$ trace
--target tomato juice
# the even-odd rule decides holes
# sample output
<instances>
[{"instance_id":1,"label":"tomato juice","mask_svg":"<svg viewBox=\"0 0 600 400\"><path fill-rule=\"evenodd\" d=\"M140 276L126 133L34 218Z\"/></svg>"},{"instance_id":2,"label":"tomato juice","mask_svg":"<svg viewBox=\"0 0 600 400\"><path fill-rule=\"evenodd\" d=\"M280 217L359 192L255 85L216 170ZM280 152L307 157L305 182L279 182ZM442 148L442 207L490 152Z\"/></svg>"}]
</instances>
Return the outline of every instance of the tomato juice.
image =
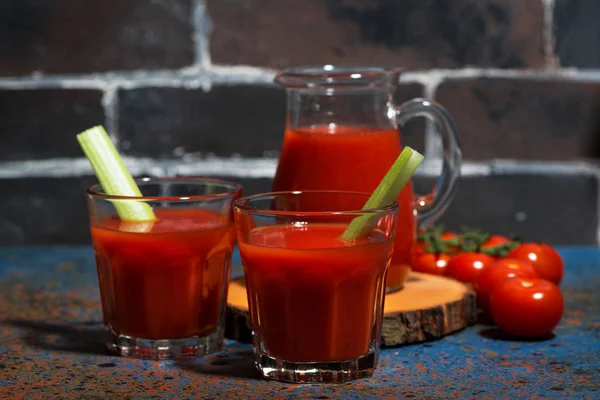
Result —
<instances>
[{"instance_id":1,"label":"tomato juice","mask_svg":"<svg viewBox=\"0 0 600 400\"><path fill-rule=\"evenodd\" d=\"M396 129L353 126L342 126L331 124L286 131L280 159L273 186L273 191L328 190L345 190L372 193L401 152L400 134ZM412 183L409 182L398 197L399 205L394 255L388 272L387 287L401 286L410 270L411 254L416 235L415 230L416 218Z\"/></svg>"},{"instance_id":2,"label":"tomato juice","mask_svg":"<svg viewBox=\"0 0 600 400\"><path fill-rule=\"evenodd\" d=\"M235 236L234 224L228 216L206 210L190 208L155 208L156 219L149 232L135 232L130 228L137 223L127 222L129 232L121 230L122 223L117 216L92 222L91 231L97 265L105 325L116 334L152 340L202 337L216 331L224 304L229 276L229 267Z\"/></svg>"},{"instance_id":3,"label":"tomato juice","mask_svg":"<svg viewBox=\"0 0 600 400\"><path fill-rule=\"evenodd\" d=\"M245 239L240 237L239 246L244 267L250 311L255 338L255 346L263 346L269 356L291 362L320 362L354 360L373 350L379 338L385 286L385 276L393 249L391 237L386 238L383 232L375 230L371 235L348 244L339 238L347 225L337 224L310 223L304 226L286 225L271 225L252 229Z\"/></svg>"}]
</instances>

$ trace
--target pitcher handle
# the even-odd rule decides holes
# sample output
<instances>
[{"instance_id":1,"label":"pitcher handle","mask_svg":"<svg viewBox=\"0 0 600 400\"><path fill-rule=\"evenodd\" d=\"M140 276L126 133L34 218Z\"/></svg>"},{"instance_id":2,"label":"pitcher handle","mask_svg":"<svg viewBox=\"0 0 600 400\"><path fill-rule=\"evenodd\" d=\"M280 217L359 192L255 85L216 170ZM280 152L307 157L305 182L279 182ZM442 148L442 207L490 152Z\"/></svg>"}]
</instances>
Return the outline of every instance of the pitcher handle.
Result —
<instances>
[{"instance_id":1,"label":"pitcher handle","mask_svg":"<svg viewBox=\"0 0 600 400\"><path fill-rule=\"evenodd\" d=\"M416 196L416 208L418 212L419 228L426 228L437 221L445 211L453 197L456 187L456 182L460 175L460 168L462 161L462 154L456 127L448 111L442 105L430 100L417 98L408 101L396 107L396 118L401 127L409 120L415 117L425 117L436 124L436 131L442 142L442 158L443 162L441 174L433 190L429 194Z\"/></svg>"}]
</instances>

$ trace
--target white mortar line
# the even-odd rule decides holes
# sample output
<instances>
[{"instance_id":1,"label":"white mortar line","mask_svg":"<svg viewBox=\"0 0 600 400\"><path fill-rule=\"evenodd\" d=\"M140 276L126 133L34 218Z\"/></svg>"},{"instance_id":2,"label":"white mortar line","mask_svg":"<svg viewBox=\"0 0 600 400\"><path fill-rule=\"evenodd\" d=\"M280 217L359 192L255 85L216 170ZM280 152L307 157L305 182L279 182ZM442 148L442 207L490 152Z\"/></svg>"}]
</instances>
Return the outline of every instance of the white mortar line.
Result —
<instances>
[{"instance_id":1,"label":"white mortar line","mask_svg":"<svg viewBox=\"0 0 600 400\"><path fill-rule=\"evenodd\" d=\"M186 156L181 159L158 160L147 158L123 156L125 163L133 175L149 174L161 176L168 167L171 175L194 175L223 176L253 178L270 178L274 176L277 165L277 158L261 158L219 157L213 156L201 158L190 156ZM600 169L594 164L579 161L569 162L532 162L512 160L494 160L490 162L464 162L461 169L461 175L465 177L499 175L523 175L534 174L600 176ZM32 177L73 177L89 175L93 173L87 159L82 158L63 158L55 159L0 162L0 179L6 179ZM417 176L438 176L441 166L441 162L433 162L418 169Z\"/></svg>"},{"instance_id":2,"label":"white mortar line","mask_svg":"<svg viewBox=\"0 0 600 400\"><path fill-rule=\"evenodd\" d=\"M555 0L542 0L543 12L543 50L546 64L546 68L553 69L558 68L560 64L559 59L555 51L554 21L554 6Z\"/></svg>"},{"instance_id":3,"label":"white mortar line","mask_svg":"<svg viewBox=\"0 0 600 400\"><path fill-rule=\"evenodd\" d=\"M596 176L600 178L600 170L597 165L583 161L567 161L563 162L545 161L529 161L515 160L498 159L484 162L468 161L463 162L461 168L461 176L467 177L480 176L503 175L535 175L539 174L558 175L571 175ZM425 164L417 170L417 175L426 176L435 176L439 175L443 163L439 160L435 160L427 164Z\"/></svg>"},{"instance_id":4,"label":"white mortar line","mask_svg":"<svg viewBox=\"0 0 600 400\"><path fill-rule=\"evenodd\" d=\"M169 170L169 175L189 175L222 176L253 178L273 178L278 160L274 158L265 159L261 158L212 157L194 160L168 160L160 161L149 158L122 156L127 167L134 176L148 175L161 176L166 175L165 171ZM60 178L87 176L93 175L93 171L86 158L61 158L45 160L35 160L0 162L0 179L35 178L45 177Z\"/></svg>"},{"instance_id":5,"label":"white mortar line","mask_svg":"<svg viewBox=\"0 0 600 400\"><path fill-rule=\"evenodd\" d=\"M174 160L170 162L169 175L174 176L197 176L201 175L208 176L219 176L245 178L273 178L275 174L278 161L278 158L252 158L230 157L218 157L212 156L207 158L197 159L190 157L184 157L184 160Z\"/></svg>"},{"instance_id":6,"label":"white mortar line","mask_svg":"<svg viewBox=\"0 0 600 400\"><path fill-rule=\"evenodd\" d=\"M492 174L492 167L487 163L463 163L461 167L461 176L465 177L480 176L488 176ZM426 177L436 177L440 175L442 164L441 160L437 159L425 162L421 165L415 174L415 176Z\"/></svg>"},{"instance_id":7,"label":"white mortar line","mask_svg":"<svg viewBox=\"0 0 600 400\"><path fill-rule=\"evenodd\" d=\"M421 70L407 71L401 81L408 82L417 82L425 84L432 81L451 79L457 80L462 79L491 78L506 78L536 80L563 80L600 82L600 70L579 70L575 68L564 68L553 70L513 69L480 68L469 67L457 69L441 69Z\"/></svg>"},{"instance_id":8,"label":"white mortar line","mask_svg":"<svg viewBox=\"0 0 600 400\"><path fill-rule=\"evenodd\" d=\"M417 70L404 72L400 75L400 83L421 83L424 87L424 97L430 98L434 98L436 90L439 85L452 70L437 70L433 69L431 70L421 71Z\"/></svg>"},{"instance_id":9,"label":"white mortar line","mask_svg":"<svg viewBox=\"0 0 600 400\"><path fill-rule=\"evenodd\" d=\"M6 77L0 78L0 89L27 89L50 88L83 89L98 89L103 90L111 86L127 89L131 89L147 87L172 87L195 88L202 87L203 82L208 81L219 84L256 83L262 84L271 83L276 71L271 69L242 65L235 66L219 65L211 65L207 67L194 66L173 70L143 70L74 75L34 75L19 77ZM455 70L449 69L416 70L407 72L400 78L403 83L416 82L424 84L426 88L426 95L431 96L442 81L448 79L505 78L536 80L564 80L576 82L589 82L600 83L600 70L578 70L574 68L564 68L557 70L515 70L480 68L464 68Z\"/></svg>"},{"instance_id":10,"label":"white mortar line","mask_svg":"<svg viewBox=\"0 0 600 400\"><path fill-rule=\"evenodd\" d=\"M208 69L211 64L209 45L209 40L212 29L212 24L209 16L206 10L206 5L204 0L195 0L193 6L192 17L192 26L194 27L193 40L195 44L195 65Z\"/></svg>"},{"instance_id":11,"label":"white mortar line","mask_svg":"<svg viewBox=\"0 0 600 400\"><path fill-rule=\"evenodd\" d=\"M200 73L189 67L179 70L141 70L126 72L115 72L79 75L62 75L0 78L0 89L28 89L51 88L78 89L94 89L105 90L113 87L130 88L160 86L169 87L185 87L188 82L198 81Z\"/></svg>"},{"instance_id":12,"label":"white mortar line","mask_svg":"<svg viewBox=\"0 0 600 400\"><path fill-rule=\"evenodd\" d=\"M194 0L192 16L192 25L194 29L193 35L193 39L195 46L195 58L194 65L187 71L192 80L186 87L191 88L202 88L203 91L207 92L211 90L212 86L211 78L209 72L211 64L210 45L210 37L212 29L211 21L206 8L205 0Z\"/></svg>"},{"instance_id":13,"label":"white mortar line","mask_svg":"<svg viewBox=\"0 0 600 400\"><path fill-rule=\"evenodd\" d=\"M207 73L210 74L211 81L215 84L228 84L249 83L272 84L277 71L273 69L252 67L252 66L237 65L233 66L225 65L212 65Z\"/></svg>"},{"instance_id":14,"label":"white mortar line","mask_svg":"<svg viewBox=\"0 0 600 400\"><path fill-rule=\"evenodd\" d=\"M104 109L105 119L105 127L107 131L113 142L117 144L118 148L120 144L120 138L118 128L118 90L115 86L111 86L104 90L102 101L102 105Z\"/></svg>"},{"instance_id":15,"label":"white mortar line","mask_svg":"<svg viewBox=\"0 0 600 400\"><path fill-rule=\"evenodd\" d=\"M41 178L45 177L54 178L67 178L93 175L93 171L88 160L84 157L79 158L61 158L42 160L32 160L0 162L0 179L35 178ZM148 174L149 175L164 176L163 169L155 160L144 158L123 157L124 162L132 174L136 176Z\"/></svg>"},{"instance_id":16,"label":"white mortar line","mask_svg":"<svg viewBox=\"0 0 600 400\"><path fill-rule=\"evenodd\" d=\"M46 89L45 88L53 89L57 88L70 89L97 89L102 90L106 89L109 85L106 80L94 75L82 75L78 76L56 75L48 76L32 75L34 76L12 77L0 77L0 89L9 90Z\"/></svg>"},{"instance_id":17,"label":"white mortar line","mask_svg":"<svg viewBox=\"0 0 600 400\"><path fill-rule=\"evenodd\" d=\"M531 161L509 160L491 160L492 175L525 174L574 175L593 176L600 178L600 170L597 164L592 162L580 161L566 161L562 162L552 161Z\"/></svg>"}]
</instances>

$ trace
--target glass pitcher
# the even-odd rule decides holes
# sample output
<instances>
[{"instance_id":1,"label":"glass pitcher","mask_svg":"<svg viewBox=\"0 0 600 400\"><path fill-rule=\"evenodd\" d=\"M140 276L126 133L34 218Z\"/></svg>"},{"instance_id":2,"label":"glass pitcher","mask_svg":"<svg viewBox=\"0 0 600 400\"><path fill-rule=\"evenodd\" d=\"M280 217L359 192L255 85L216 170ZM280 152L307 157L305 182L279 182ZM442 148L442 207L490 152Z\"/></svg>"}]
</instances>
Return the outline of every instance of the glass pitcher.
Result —
<instances>
[{"instance_id":1,"label":"glass pitcher","mask_svg":"<svg viewBox=\"0 0 600 400\"><path fill-rule=\"evenodd\" d=\"M343 190L372 192L403 149L398 128L413 117L423 116L434 122L443 145L441 174L432 192L415 198L412 182L407 185L397 199L400 204L393 259L387 275L387 291L400 289L410 271L412 252L416 237L417 220L421 229L433 223L442 215L451 200L460 171L461 151L456 128L447 111L440 105L426 99L413 99L400 105L395 104L394 95L400 76L400 69L381 67L341 67L327 65L288 68L277 74L275 81L287 89L287 118L283 144L275 178L272 187L273 191L298 190Z\"/></svg>"}]
</instances>

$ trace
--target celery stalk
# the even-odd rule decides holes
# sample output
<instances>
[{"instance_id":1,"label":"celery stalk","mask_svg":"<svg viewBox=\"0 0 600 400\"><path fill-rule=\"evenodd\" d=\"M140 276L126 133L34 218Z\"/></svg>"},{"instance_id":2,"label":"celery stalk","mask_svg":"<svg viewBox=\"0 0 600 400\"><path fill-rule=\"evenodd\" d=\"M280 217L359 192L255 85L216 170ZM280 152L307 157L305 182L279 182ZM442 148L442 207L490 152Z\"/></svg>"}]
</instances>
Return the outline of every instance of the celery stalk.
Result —
<instances>
[{"instance_id":1,"label":"celery stalk","mask_svg":"<svg viewBox=\"0 0 600 400\"><path fill-rule=\"evenodd\" d=\"M420 153L410 147L406 146L386 174L371 196L365 204L363 210L380 208L390 204L397 198L403 188L409 181L416 170L422 162L424 158ZM374 228L373 224L377 222L379 216L371 214L369 215L363 215L354 219L342 234L341 239L348 241L353 240L363 235L367 234Z\"/></svg>"},{"instance_id":2,"label":"celery stalk","mask_svg":"<svg viewBox=\"0 0 600 400\"><path fill-rule=\"evenodd\" d=\"M105 130L102 126L95 126L77 135L77 139L82 149L89 161L105 193L109 195L122 196L140 197L141 193ZM112 201L120 218L125 221L152 221L156 219L151 207L143 201L119 200Z\"/></svg>"}]
</instances>

